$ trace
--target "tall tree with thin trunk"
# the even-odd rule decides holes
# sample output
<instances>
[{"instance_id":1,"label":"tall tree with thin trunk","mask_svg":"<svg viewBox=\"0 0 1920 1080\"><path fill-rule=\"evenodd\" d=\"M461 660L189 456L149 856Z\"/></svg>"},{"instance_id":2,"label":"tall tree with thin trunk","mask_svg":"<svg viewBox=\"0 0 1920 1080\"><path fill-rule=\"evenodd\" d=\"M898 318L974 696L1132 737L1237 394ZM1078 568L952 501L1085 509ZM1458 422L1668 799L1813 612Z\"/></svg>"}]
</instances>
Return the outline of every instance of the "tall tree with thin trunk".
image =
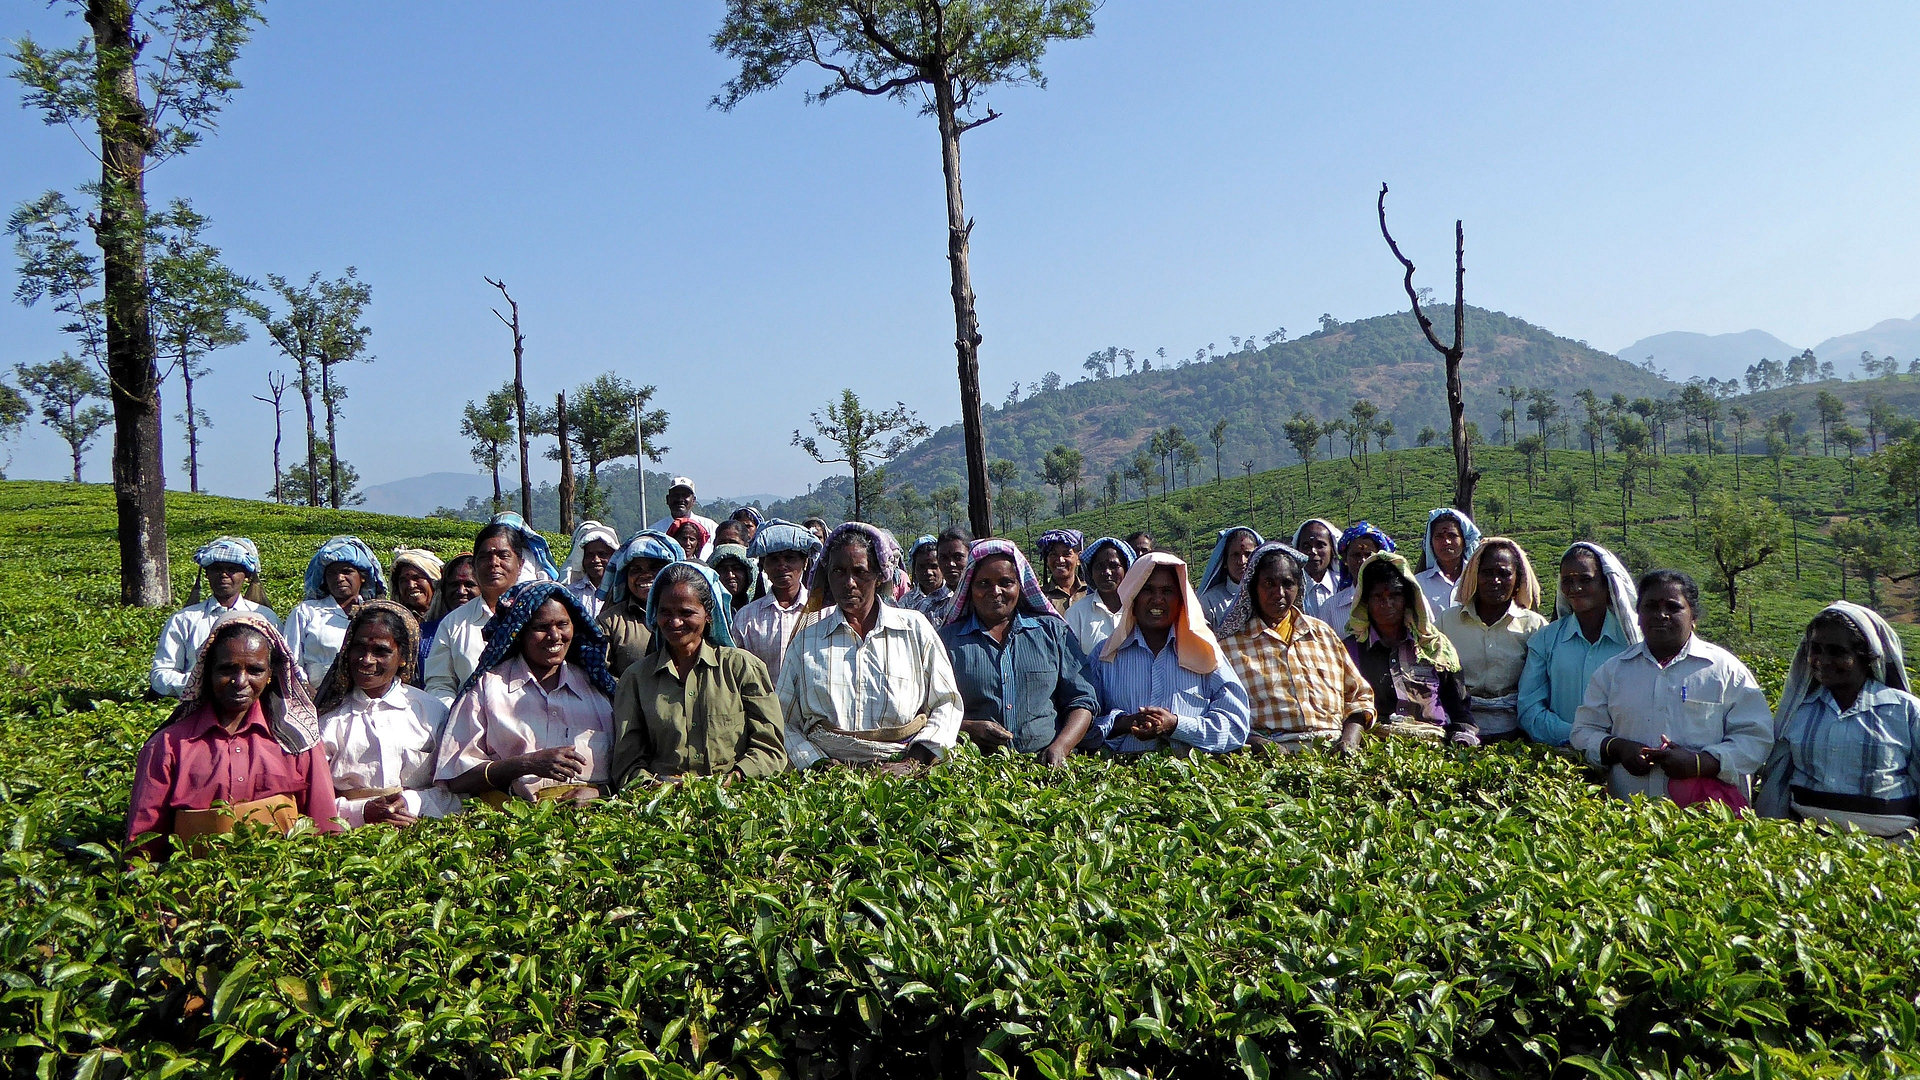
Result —
<instances>
[{"instance_id":1,"label":"tall tree with thin trunk","mask_svg":"<svg viewBox=\"0 0 1920 1080\"><path fill-rule=\"evenodd\" d=\"M282 422L284 411L282 400L288 384L285 374L278 372L269 372L267 376L269 396L253 395L254 399L270 405L275 413L275 431L272 453L274 480L271 496L275 503L285 503L281 470Z\"/></svg>"},{"instance_id":2,"label":"tall tree with thin trunk","mask_svg":"<svg viewBox=\"0 0 1920 1080\"><path fill-rule=\"evenodd\" d=\"M113 469L123 604L151 607L170 606L158 363L150 319L147 256L149 228L144 179L150 166L188 151L213 127L219 112L239 85L232 68L260 15L253 0L170 0L142 5L139 0L67 0L63 5L83 15L90 33L69 47L48 49L29 38L19 39L10 55L28 107L39 110L47 123L75 130L91 126L99 141L100 182L88 191L98 201L89 221L102 254L101 338L114 418Z\"/></svg>"},{"instance_id":3,"label":"tall tree with thin trunk","mask_svg":"<svg viewBox=\"0 0 1920 1080\"><path fill-rule=\"evenodd\" d=\"M252 280L239 276L223 264L220 251L200 238L209 221L184 200L174 199L164 214L155 214L157 243L150 263L151 315L159 352L169 365L162 375L162 382L176 368L182 375L185 403L182 415L188 443L187 466L190 491L199 493L198 460L201 428L209 426L207 414L194 403L195 382L207 374L205 357L215 350L243 343L249 336L242 316L257 316L260 309L252 294L259 288Z\"/></svg>"},{"instance_id":4,"label":"tall tree with thin trunk","mask_svg":"<svg viewBox=\"0 0 1920 1080\"><path fill-rule=\"evenodd\" d=\"M1402 252L1388 230L1385 208L1388 186L1383 182L1378 199L1378 214L1381 231L1393 254L1404 268L1404 285L1420 328L1429 343L1444 359L1452 444L1456 470L1453 506L1471 519L1474 492L1480 473L1474 466L1464 418L1464 403L1460 370L1464 349L1464 224L1456 219L1456 248L1453 343L1444 345L1434 333L1432 322L1425 313L1413 282L1416 266Z\"/></svg>"},{"instance_id":5,"label":"tall tree with thin trunk","mask_svg":"<svg viewBox=\"0 0 1920 1080\"><path fill-rule=\"evenodd\" d=\"M498 514L504 507L500 470L502 465L513 457L515 387L509 383L490 393L480 402L468 401L464 408L460 431L470 442L470 456L476 464L490 471L493 487L492 512Z\"/></svg>"},{"instance_id":6,"label":"tall tree with thin trunk","mask_svg":"<svg viewBox=\"0 0 1920 1080\"><path fill-rule=\"evenodd\" d=\"M969 486L969 520L975 535L989 535L993 527L978 375L978 350L981 339L969 266L972 223L965 213L961 180L960 136L1000 116L984 101L983 92L997 85L1046 85L1039 63L1051 41L1084 38L1092 33L1097 0L728 0L726 15L711 41L715 49L741 66L712 104L729 111L747 96L776 86L794 69L808 64L827 73L825 85L807 96L819 102L847 92L917 103L937 121L945 186L951 291L956 323L956 348Z\"/></svg>"},{"instance_id":7,"label":"tall tree with thin trunk","mask_svg":"<svg viewBox=\"0 0 1920 1080\"><path fill-rule=\"evenodd\" d=\"M321 379L321 396L325 410L328 456L328 506L338 510L342 504L341 464L339 460L336 420L347 390L334 369L350 362L373 359L364 355L370 328L359 324L365 308L371 301L370 286L358 280L354 267L348 267L343 278L320 284L320 294L324 307L318 362Z\"/></svg>"},{"instance_id":8,"label":"tall tree with thin trunk","mask_svg":"<svg viewBox=\"0 0 1920 1080\"><path fill-rule=\"evenodd\" d=\"M518 437L518 452L520 468L521 506L522 519L531 522L532 512L532 492L528 446L530 430L527 413L523 363L524 341L517 302L511 296L501 279L482 278L499 291L509 308L511 315L502 315L497 309L492 309L497 318L510 329L513 341L514 366L515 414Z\"/></svg>"},{"instance_id":9,"label":"tall tree with thin trunk","mask_svg":"<svg viewBox=\"0 0 1920 1080\"><path fill-rule=\"evenodd\" d=\"M83 455L112 417L104 407L86 403L107 396L107 387L90 365L69 355L64 355L60 360L32 366L16 365L15 371L22 390L37 400L43 424L54 431L69 445L71 457L71 480L78 484L82 479Z\"/></svg>"},{"instance_id":10,"label":"tall tree with thin trunk","mask_svg":"<svg viewBox=\"0 0 1920 1080\"><path fill-rule=\"evenodd\" d=\"M318 390L326 318L324 301L320 293L321 276L315 271L303 286L277 274L268 274L269 286L286 308L278 316L262 310L263 322L270 338L294 366L297 388L305 413L305 472L308 488L304 493L293 493L308 506L320 506L321 494L317 480L320 475L318 420L314 405Z\"/></svg>"},{"instance_id":11,"label":"tall tree with thin trunk","mask_svg":"<svg viewBox=\"0 0 1920 1080\"><path fill-rule=\"evenodd\" d=\"M571 534L575 523L574 503L576 491L572 460L572 425L565 393L561 392L556 395L554 422L560 468L560 478L558 491L560 531ZM590 494L598 500L597 476L590 472L589 478Z\"/></svg>"},{"instance_id":12,"label":"tall tree with thin trunk","mask_svg":"<svg viewBox=\"0 0 1920 1080\"><path fill-rule=\"evenodd\" d=\"M795 429L791 442L822 464L847 463L854 479L852 520L862 520L862 486L867 473L901 453L907 446L930 433L928 428L903 402L886 411L866 410L853 389L843 389L840 402L829 402L824 409L810 415L815 434L805 435Z\"/></svg>"}]
</instances>

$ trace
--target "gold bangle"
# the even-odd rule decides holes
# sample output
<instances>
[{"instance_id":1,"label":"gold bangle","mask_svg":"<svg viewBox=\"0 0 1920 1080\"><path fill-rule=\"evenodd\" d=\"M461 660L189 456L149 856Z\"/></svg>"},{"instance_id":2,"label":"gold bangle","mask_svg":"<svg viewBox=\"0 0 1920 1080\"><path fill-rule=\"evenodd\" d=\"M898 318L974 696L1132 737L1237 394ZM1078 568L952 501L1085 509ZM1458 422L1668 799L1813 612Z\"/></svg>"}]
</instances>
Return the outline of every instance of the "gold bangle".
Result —
<instances>
[{"instance_id":1,"label":"gold bangle","mask_svg":"<svg viewBox=\"0 0 1920 1080\"><path fill-rule=\"evenodd\" d=\"M498 790L491 779L490 773L491 765L495 762L488 760L483 766L483 782L489 790Z\"/></svg>"},{"instance_id":2,"label":"gold bangle","mask_svg":"<svg viewBox=\"0 0 1920 1080\"><path fill-rule=\"evenodd\" d=\"M1703 762L1701 753L1696 751L1694 754L1695 758L1696 772L1696 778L1704 774Z\"/></svg>"}]
</instances>

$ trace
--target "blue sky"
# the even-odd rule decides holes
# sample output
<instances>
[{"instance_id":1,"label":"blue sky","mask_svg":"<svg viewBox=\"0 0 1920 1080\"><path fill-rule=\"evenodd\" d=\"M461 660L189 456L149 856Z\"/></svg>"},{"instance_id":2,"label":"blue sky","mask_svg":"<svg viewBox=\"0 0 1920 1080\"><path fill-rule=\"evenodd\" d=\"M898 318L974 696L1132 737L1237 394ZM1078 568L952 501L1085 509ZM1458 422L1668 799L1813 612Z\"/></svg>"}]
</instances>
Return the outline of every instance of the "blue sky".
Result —
<instances>
[{"instance_id":1,"label":"blue sky","mask_svg":"<svg viewBox=\"0 0 1920 1080\"><path fill-rule=\"evenodd\" d=\"M1377 235L1372 199L1387 179L1397 235L1442 292L1454 217L1467 220L1469 299L1610 349L1662 330L1733 331L1757 326L1800 344L1920 311L1920 69L1911 64L1920 6L1757 3L1171 4L1114 1L1101 10L1093 39L1056 46L1045 62L1051 86L995 94L1003 118L966 137L965 168L988 400L1111 343L1179 355L1235 334L1312 330L1317 316L1368 317L1401 305L1397 270ZM807 107L808 73L725 114L706 105L731 72L708 45L719 4L328 3L276 3L239 68L245 84L209 143L152 175L154 198L185 195L214 220L213 238L247 275L359 272L372 286L373 365L351 370L341 452L373 483L440 470L472 471L457 425L461 406L511 375L511 353L481 275L503 276L524 309L531 388L542 399L608 369L656 386L672 418L666 467L693 474L713 494L796 491L828 472L788 445L789 434L843 385L874 401L904 400L936 427L957 417L937 140L930 120L892 102L848 99ZM215 357L203 477L219 493L257 495L270 484L271 414L252 398L277 360L261 336ZM73 190L93 166L71 135L18 108L0 109L0 197L10 206L53 186ZM0 365L41 362L63 348L51 311L0 304ZM61 9L17 2L0 23L0 35L60 43L84 29ZM66 448L36 423L10 445L13 477L63 476ZM88 457L89 479L107 478L107 437ZM181 449L169 447L169 478L184 486Z\"/></svg>"}]
</instances>

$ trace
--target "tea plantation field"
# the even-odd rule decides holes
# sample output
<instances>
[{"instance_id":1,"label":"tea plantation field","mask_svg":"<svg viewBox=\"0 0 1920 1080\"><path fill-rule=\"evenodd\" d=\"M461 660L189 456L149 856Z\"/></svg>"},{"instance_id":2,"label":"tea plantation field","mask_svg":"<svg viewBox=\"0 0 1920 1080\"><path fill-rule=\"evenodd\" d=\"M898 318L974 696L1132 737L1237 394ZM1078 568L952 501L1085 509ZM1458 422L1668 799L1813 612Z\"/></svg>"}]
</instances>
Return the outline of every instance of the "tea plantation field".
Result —
<instances>
[{"instance_id":1,"label":"tea plantation field","mask_svg":"<svg viewBox=\"0 0 1920 1080\"><path fill-rule=\"evenodd\" d=\"M884 782L851 775L793 776L723 789L708 782L579 809L548 805L339 837L237 838L208 859L126 868L116 848L134 753L168 710L141 698L148 655L164 615L115 608L111 502L101 487L7 482L0 493L0 1065L9 1075L243 1077L1411 1076L1910 1075L1920 1071L1920 877L1912 850L1775 823L1601 800L1573 764L1526 746L1470 751L1375 745L1357 759L1076 761L1060 772L961 751L922 781ZM284 613L311 546L333 532L356 531L381 550L400 542L463 551L470 526L178 496L169 504L180 592L193 545L219 531L251 534L266 554L270 600ZM1755 635L1756 656L1772 656L1791 628ZM1815 601L1780 590L1780 623Z\"/></svg>"}]
</instances>

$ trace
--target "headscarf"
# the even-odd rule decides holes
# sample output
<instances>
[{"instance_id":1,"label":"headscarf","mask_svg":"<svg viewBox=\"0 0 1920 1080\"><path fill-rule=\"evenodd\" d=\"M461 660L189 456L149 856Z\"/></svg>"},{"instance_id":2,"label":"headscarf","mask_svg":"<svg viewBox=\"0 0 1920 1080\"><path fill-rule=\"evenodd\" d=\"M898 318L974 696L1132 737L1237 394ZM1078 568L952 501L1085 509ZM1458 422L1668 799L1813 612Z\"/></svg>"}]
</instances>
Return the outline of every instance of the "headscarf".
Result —
<instances>
[{"instance_id":1,"label":"headscarf","mask_svg":"<svg viewBox=\"0 0 1920 1080\"><path fill-rule=\"evenodd\" d=\"M1237 534L1244 533L1252 537L1257 547L1265 542L1262 536L1253 528L1245 526L1233 526L1219 531L1216 543L1202 576L1199 592L1203 594L1227 579L1225 569L1225 558L1228 545Z\"/></svg>"},{"instance_id":2,"label":"headscarf","mask_svg":"<svg viewBox=\"0 0 1920 1080\"><path fill-rule=\"evenodd\" d=\"M354 687L347 646L364 620L374 613L385 612L397 615L404 629L397 643L400 664L394 680L397 685L412 684L419 658L421 633L418 621L409 609L394 601L380 599L364 602L356 609L347 626L342 645L316 691L314 704L317 712L322 715L331 712L341 704Z\"/></svg>"},{"instance_id":3,"label":"headscarf","mask_svg":"<svg viewBox=\"0 0 1920 1080\"><path fill-rule=\"evenodd\" d=\"M1111 661L1136 628L1132 605L1154 572L1163 567L1172 569L1182 588L1182 610L1171 631L1178 665L1196 674L1210 674L1226 663L1214 634L1207 627L1198 597L1189 581L1186 563L1170 553L1155 551L1140 556L1132 565L1119 587L1121 604L1115 628L1101 652L1101 659Z\"/></svg>"},{"instance_id":4,"label":"headscarf","mask_svg":"<svg viewBox=\"0 0 1920 1080\"><path fill-rule=\"evenodd\" d=\"M782 519L773 519L764 523L759 529L747 549L748 556L757 562L774 553L786 551L796 551L806 555L810 558L822 549L822 541L805 527Z\"/></svg>"},{"instance_id":5,"label":"headscarf","mask_svg":"<svg viewBox=\"0 0 1920 1080\"><path fill-rule=\"evenodd\" d=\"M1338 543L1342 531L1330 521L1320 518L1311 518L1301 523L1293 535L1292 546L1303 553L1306 549L1304 534L1308 527L1316 524L1322 526L1327 532L1330 544L1333 548L1332 561L1329 570L1334 576L1336 588L1341 587L1340 578L1342 571L1339 564Z\"/></svg>"},{"instance_id":6,"label":"headscarf","mask_svg":"<svg viewBox=\"0 0 1920 1080\"><path fill-rule=\"evenodd\" d=\"M757 531L766 521L757 507L748 505L737 508L730 517L736 518L743 514L747 516Z\"/></svg>"},{"instance_id":7,"label":"headscarf","mask_svg":"<svg viewBox=\"0 0 1920 1080\"><path fill-rule=\"evenodd\" d=\"M1048 547L1056 543L1064 543L1078 553L1085 547L1084 534L1078 530L1059 528L1045 532L1039 537L1036 548L1040 556L1044 561Z\"/></svg>"},{"instance_id":8,"label":"headscarf","mask_svg":"<svg viewBox=\"0 0 1920 1080\"><path fill-rule=\"evenodd\" d=\"M319 742L320 734L317 711L305 685L297 674L290 650L277 625L265 615L234 609L218 616L206 642L201 646L196 663L183 686L180 702L166 722L175 722L191 715L203 702L201 696L208 683L207 665L214 643L222 638L222 631L235 624L244 625L266 639L270 645L271 672L269 685L258 703L276 740L289 754L302 754Z\"/></svg>"},{"instance_id":9,"label":"headscarf","mask_svg":"<svg viewBox=\"0 0 1920 1080\"><path fill-rule=\"evenodd\" d=\"M1394 553L1397 547L1391 537L1363 519L1339 534L1336 546L1336 566L1339 577L1339 587L1343 589L1356 583L1357 579L1349 575L1345 569L1344 556L1351 544L1360 539L1370 539L1377 543L1383 553Z\"/></svg>"},{"instance_id":10,"label":"headscarf","mask_svg":"<svg viewBox=\"0 0 1920 1080\"><path fill-rule=\"evenodd\" d=\"M364 579L360 594L363 600L385 596L387 590L383 571L371 548L363 541L353 536L335 536L321 544L311 559L305 574L303 599L318 600L329 596L324 579L326 566L336 563L346 563L362 570Z\"/></svg>"},{"instance_id":11,"label":"headscarf","mask_svg":"<svg viewBox=\"0 0 1920 1080\"><path fill-rule=\"evenodd\" d=\"M412 565L424 573L437 589L438 583L444 572L444 561L433 553L424 549L401 547L396 547L393 551L393 558L390 576L395 575L402 565Z\"/></svg>"},{"instance_id":12,"label":"headscarf","mask_svg":"<svg viewBox=\"0 0 1920 1080\"><path fill-rule=\"evenodd\" d=\"M1117 552L1122 562L1123 571L1131 567L1137 556L1131 545L1121 539L1109 536L1100 538L1087 545L1081 554L1083 571L1082 576L1084 581L1085 569L1091 565L1095 557L1101 550L1110 547Z\"/></svg>"},{"instance_id":13,"label":"headscarf","mask_svg":"<svg viewBox=\"0 0 1920 1080\"><path fill-rule=\"evenodd\" d=\"M1541 588L1529 558L1517 542L1504 536L1486 537L1473 552L1464 558L1460 578L1453 591L1457 602L1464 605L1473 603L1477 592L1481 556L1497 546L1511 551L1515 557L1517 574L1511 602L1527 610L1536 610L1540 599Z\"/></svg>"},{"instance_id":14,"label":"headscarf","mask_svg":"<svg viewBox=\"0 0 1920 1080\"><path fill-rule=\"evenodd\" d=\"M1824 608L1820 614L1837 613L1848 619L1863 635L1873 655L1868 677L1896 690L1909 691L1904 662L1903 646L1898 636L1884 618L1869 607L1838 600ZM1810 673L1809 650L1812 629L1811 622L1794 655L1775 716L1775 731L1780 730L1815 689Z\"/></svg>"},{"instance_id":15,"label":"headscarf","mask_svg":"<svg viewBox=\"0 0 1920 1080\"><path fill-rule=\"evenodd\" d=\"M1412 639L1416 656L1440 671L1460 671L1461 665L1457 652L1450 640L1436 625L1430 606L1407 561L1401 555L1383 551L1372 556L1362 565L1359 579L1364 579L1367 568L1376 563L1385 563L1404 584L1410 597L1406 613L1407 629ZM1363 595L1357 595L1345 631L1364 646L1372 629L1369 612Z\"/></svg>"},{"instance_id":16,"label":"headscarf","mask_svg":"<svg viewBox=\"0 0 1920 1080\"><path fill-rule=\"evenodd\" d=\"M918 553L923 549L931 547L937 550L938 540L935 535L921 535L906 552L903 558L903 567L911 577L917 560Z\"/></svg>"},{"instance_id":17,"label":"headscarf","mask_svg":"<svg viewBox=\"0 0 1920 1080\"><path fill-rule=\"evenodd\" d=\"M1575 551L1583 550L1593 554L1599 561L1609 592L1609 606L1628 645L1639 643L1643 637L1637 618L1637 584L1620 559L1609 550L1593 542L1581 541L1571 545L1561 557L1561 564ZM1556 584L1555 618L1565 618L1573 613L1563 592Z\"/></svg>"},{"instance_id":18,"label":"headscarf","mask_svg":"<svg viewBox=\"0 0 1920 1080\"><path fill-rule=\"evenodd\" d=\"M759 583L759 570L757 561L748 554L748 550L744 545L730 543L715 546L705 565L717 570L722 562L731 559L739 562L746 568L748 576L745 592L749 599L753 598Z\"/></svg>"},{"instance_id":19,"label":"headscarf","mask_svg":"<svg viewBox=\"0 0 1920 1080\"><path fill-rule=\"evenodd\" d=\"M463 552L444 562L440 575L435 584L433 601L425 616L424 624L436 623L458 604L452 604L449 594L455 580L455 572L451 567L465 559L470 566L472 559L472 552Z\"/></svg>"},{"instance_id":20,"label":"headscarf","mask_svg":"<svg viewBox=\"0 0 1920 1080\"><path fill-rule=\"evenodd\" d=\"M1462 575L1466 566L1473 558L1478 547L1482 542L1482 533L1467 515L1452 507L1441 507L1430 511L1424 534L1421 561L1418 569L1422 571L1438 565L1432 556L1434 527L1442 518L1452 518L1460 530L1463 538Z\"/></svg>"},{"instance_id":21,"label":"headscarf","mask_svg":"<svg viewBox=\"0 0 1920 1080\"><path fill-rule=\"evenodd\" d=\"M606 604L617 604L627 599L626 568L634 558L650 558L669 563L686 560L685 550L678 541L659 531L642 530L629 538L610 560L598 593Z\"/></svg>"},{"instance_id":22,"label":"headscarf","mask_svg":"<svg viewBox=\"0 0 1920 1080\"><path fill-rule=\"evenodd\" d=\"M865 540L880 580L879 599L886 603L895 603L904 591L904 573L900 564L900 550L897 542L887 530L863 522L846 522L833 529L820 551L831 550L845 534L857 534ZM816 558L808 582L809 593L805 612L812 613L821 611L833 603L827 577L827 558Z\"/></svg>"},{"instance_id":23,"label":"headscarf","mask_svg":"<svg viewBox=\"0 0 1920 1080\"><path fill-rule=\"evenodd\" d=\"M197 549L193 557L196 564L203 570L222 562L241 566L250 574L257 576L261 567L259 551L255 543L248 538L235 536L220 536Z\"/></svg>"},{"instance_id":24,"label":"headscarf","mask_svg":"<svg viewBox=\"0 0 1920 1080\"><path fill-rule=\"evenodd\" d=\"M1016 613L1039 617L1062 618L1046 596L1036 573L1017 545L1005 539L989 538L973 542L969 550L968 560L955 588L956 600L950 607L943 624L949 626L958 625L973 615L969 591L980 563L990 557L1010 557L1014 563L1021 589L1021 596Z\"/></svg>"},{"instance_id":25,"label":"headscarf","mask_svg":"<svg viewBox=\"0 0 1920 1080\"><path fill-rule=\"evenodd\" d=\"M1242 631L1258 613L1253 594L1254 582L1262 563L1272 557L1282 555L1293 560L1299 569L1300 579L1304 585L1306 558L1304 553L1290 545L1277 541L1268 541L1260 546L1251 556L1236 597L1221 617L1217 630L1218 637L1226 637Z\"/></svg>"},{"instance_id":26,"label":"headscarf","mask_svg":"<svg viewBox=\"0 0 1920 1080\"><path fill-rule=\"evenodd\" d=\"M732 631L733 611L731 597L711 567L696 561L682 560L675 573L693 573L706 583L708 591L707 609L708 621L705 637L708 642L718 647L732 647L736 644ZM663 647L657 621L657 605L662 591L656 579L656 587L650 591L644 621L652 636L649 649Z\"/></svg>"},{"instance_id":27,"label":"headscarf","mask_svg":"<svg viewBox=\"0 0 1920 1080\"><path fill-rule=\"evenodd\" d=\"M464 696L482 675L518 654L521 635L536 613L547 601L558 601L568 608L574 619L574 633L566 662L579 666L594 687L611 699L618 685L607 667L605 657L606 637L573 593L557 581L543 580L516 584L503 595L492 616L482 629L485 647L471 675L459 691Z\"/></svg>"},{"instance_id":28,"label":"headscarf","mask_svg":"<svg viewBox=\"0 0 1920 1080\"><path fill-rule=\"evenodd\" d=\"M553 561L548 543L543 535L529 526L519 514L514 512L500 512L488 521L487 526L502 525L507 526L521 535L534 570L545 575L547 579L558 582L562 580L562 574Z\"/></svg>"},{"instance_id":29,"label":"headscarf","mask_svg":"<svg viewBox=\"0 0 1920 1080\"><path fill-rule=\"evenodd\" d=\"M711 533L699 520L689 517L674 519L665 532L678 542L677 533L685 526L690 525L695 529L698 539L697 549L704 548L710 543Z\"/></svg>"},{"instance_id":30,"label":"headscarf","mask_svg":"<svg viewBox=\"0 0 1920 1080\"><path fill-rule=\"evenodd\" d=\"M595 520L582 521L572 532L570 549L564 569L564 581L571 585L587 579L584 569L584 549L587 543L596 540L604 542L611 548L617 549L620 545L617 533L609 526Z\"/></svg>"}]
</instances>

